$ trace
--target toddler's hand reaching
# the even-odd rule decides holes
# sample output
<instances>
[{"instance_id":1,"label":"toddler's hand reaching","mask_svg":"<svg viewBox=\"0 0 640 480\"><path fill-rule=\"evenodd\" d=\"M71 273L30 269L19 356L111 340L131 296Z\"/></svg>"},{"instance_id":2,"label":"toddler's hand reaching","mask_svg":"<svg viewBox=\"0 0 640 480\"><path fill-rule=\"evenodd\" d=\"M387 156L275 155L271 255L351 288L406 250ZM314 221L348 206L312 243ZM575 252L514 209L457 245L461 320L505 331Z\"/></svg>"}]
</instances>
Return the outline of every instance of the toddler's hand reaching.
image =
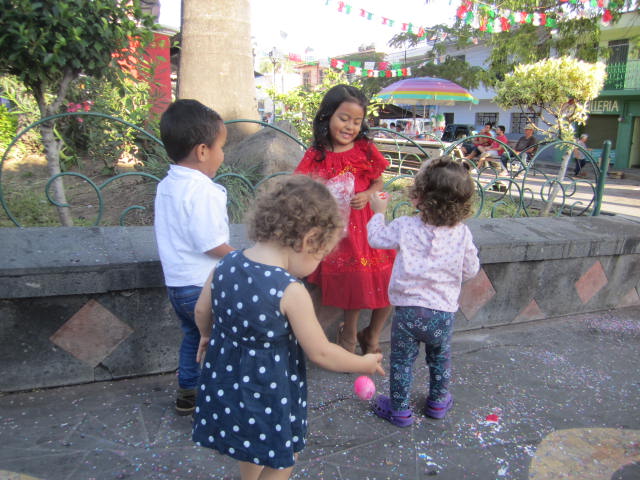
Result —
<instances>
[{"instance_id":1,"label":"toddler's hand reaching","mask_svg":"<svg viewBox=\"0 0 640 480\"><path fill-rule=\"evenodd\" d=\"M389 199L389 194L385 192L379 191L381 192L376 192L370 195L370 199L369 199L372 210L376 213L382 213L384 214L387 208L388 203Z\"/></svg>"},{"instance_id":2,"label":"toddler's hand reaching","mask_svg":"<svg viewBox=\"0 0 640 480\"><path fill-rule=\"evenodd\" d=\"M370 374L377 373L383 376L386 375L384 370L381 364L383 357L381 353L372 353L362 356L367 362L369 368L362 373Z\"/></svg>"}]
</instances>

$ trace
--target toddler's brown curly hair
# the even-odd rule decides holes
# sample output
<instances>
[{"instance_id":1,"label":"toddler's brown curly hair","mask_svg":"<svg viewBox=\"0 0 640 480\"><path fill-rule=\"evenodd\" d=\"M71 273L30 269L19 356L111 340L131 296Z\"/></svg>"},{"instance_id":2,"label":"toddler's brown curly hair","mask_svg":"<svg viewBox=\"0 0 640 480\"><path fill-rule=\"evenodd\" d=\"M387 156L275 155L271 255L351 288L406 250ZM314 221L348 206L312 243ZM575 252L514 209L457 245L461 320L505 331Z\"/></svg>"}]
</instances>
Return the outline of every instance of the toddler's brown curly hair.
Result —
<instances>
[{"instance_id":1,"label":"toddler's brown curly hair","mask_svg":"<svg viewBox=\"0 0 640 480\"><path fill-rule=\"evenodd\" d=\"M338 208L337 202L326 186L304 175L287 175L273 179L256 197L254 206L247 215L248 236L252 241L259 242L273 241L284 247L289 247L299 253L302 248L303 238L308 232L313 231L308 240L311 249L310 253L317 253L325 249L336 233L344 228L344 222Z\"/></svg>"},{"instance_id":2,"label":"toddler's brown curly hair","mask_svg":"<svg viewBox=\"0 0 640 480\"><path fill-rule=\"evenodd\" d=\"M449 155L435 158L421 168L417 174L413 185L409 190L409 195L418 210L422 220L426 223L436 226L453 226L471 215L473 201L475 190L475 185L469 173L468 165L457 162Z\"/></svg>"}]
</instances>

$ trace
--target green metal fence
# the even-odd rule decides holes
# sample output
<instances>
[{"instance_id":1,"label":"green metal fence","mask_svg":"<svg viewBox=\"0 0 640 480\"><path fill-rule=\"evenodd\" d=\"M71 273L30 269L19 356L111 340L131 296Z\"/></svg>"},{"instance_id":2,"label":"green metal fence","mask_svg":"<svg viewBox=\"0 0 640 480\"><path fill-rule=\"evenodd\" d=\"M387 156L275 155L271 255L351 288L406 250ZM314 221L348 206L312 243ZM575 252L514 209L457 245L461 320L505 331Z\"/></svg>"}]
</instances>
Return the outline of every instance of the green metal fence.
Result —
<instances>
[{"instance_id":1,"label":"green metal fence","mask_svg":"<svg viewBox=\"0 0 640 480\"><path fill-rule=\"evenodd\" d=\"M580 147L574 143L555 141L538 143L536 155L529 159L520 158L509 146L504 145L508 155L504 165L496 158L480 169L471 159L472 173L477 189L476 217L518 217L539 215L554 196L551 212L554 216L599 215L611 142L606 141L600 159L593 158L589 150L585 150L587 179L568 176L558 177L557 153ZM53 209L56 205L49 192L53 181L61 177L82 182L83 198L92 205L91 218L84 218L79 224L89 226L113 224L113 220L105 220L106 195L108 188L121 182L129 182L133 179L144 187L143 194L146 201L123 206L116 223L120 225L137 225L135 213L146 213L146 224L150 224L155 186L169 167L166 156L151 156L141 163L140 170L115 174L100 183L88 174L76 171L67 171L51 176L44 185L45 202L35 208ZM474 137L460 139L453 143L445 143L432 136L417 140L387 129L371 129L376 144L391 165L385 175L385 188L392 193L390 216L413 213L404 191L413 176L424 162L443 154L449 154L463 161L461 150L463 143L471 141ZM162 147L161 141L149 132L118 118L95 112L75 112L55 115L38 121L19 132L5 151L0 161L0 204L11 224L17 226L40 226L31 224L24 225L12 210L10 195L4 187L4 168L11 151L29 131L43 123L69 116L99 117L105 121L126 125L147 141ZM249 204L258 187L272 178L289 172L279 172L254 181L237 172L225 172L212 179L228 187L229 206L240 213ZM226 124L243 123L254 123L266 128L271 128L295 141L305 149L305 145L296 137L274 125L254 120L239 119L225 122ZM64 207L75 208L71 202ZM571 161L568 170L574 168Z\"/></svg>"},{"instance_id":2,"label":"green metal fence","mask_svg":"<svg viewBox=\"0 0 640 480\"><path fill-rule=\"evenodd\" d=\"M390 163L390 170L399 176L386 182L390 186L415 173L422 163L440 155L448 155L470 164L472 175L476 183L478 207L475 212L475 217L524 217L540 215L550 202L549 215L558 216L599 215L608 166L611 143L606 141L600 158L594 157L590 149L585 149L573 142L559 141L543 141L534 146L535 156L520 156L507 144L502 144L506 158L491 157L486 165L479 167L474 159L467 160L462 146L481 136L476 135L445 144L436 138L412 139L386 129L373 129L381 132L375 138L376 143ZM575 161L572 153L564 175L560 176L561 159L562 155L577 149L584 153L586 163L582 170L583 176L574 176Z\"/></svg>"}]
</instances>

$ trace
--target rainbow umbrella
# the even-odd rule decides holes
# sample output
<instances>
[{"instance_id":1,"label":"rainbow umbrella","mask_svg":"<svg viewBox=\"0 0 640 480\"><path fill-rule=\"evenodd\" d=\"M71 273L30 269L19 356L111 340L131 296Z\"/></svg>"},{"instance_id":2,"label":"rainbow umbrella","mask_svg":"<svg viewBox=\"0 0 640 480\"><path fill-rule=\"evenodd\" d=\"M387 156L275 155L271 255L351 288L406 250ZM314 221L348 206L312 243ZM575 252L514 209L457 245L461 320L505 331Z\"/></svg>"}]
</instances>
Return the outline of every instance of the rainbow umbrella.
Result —
<instances>
[{"instance_id":1,"label":"rainbow umbrella","mask_svg":"<svg viewBox=\"0 0 640 480\"><path fill-rule=\"evenodd\" d=\"M382 89L374 98L379 100L386 101L398 105L452 105L458 102L470 102L474 104L478 104L478 100L469 91L455 83L445 79L430 77L418 77L400 80Z\"/></svg>"}]
</instances>

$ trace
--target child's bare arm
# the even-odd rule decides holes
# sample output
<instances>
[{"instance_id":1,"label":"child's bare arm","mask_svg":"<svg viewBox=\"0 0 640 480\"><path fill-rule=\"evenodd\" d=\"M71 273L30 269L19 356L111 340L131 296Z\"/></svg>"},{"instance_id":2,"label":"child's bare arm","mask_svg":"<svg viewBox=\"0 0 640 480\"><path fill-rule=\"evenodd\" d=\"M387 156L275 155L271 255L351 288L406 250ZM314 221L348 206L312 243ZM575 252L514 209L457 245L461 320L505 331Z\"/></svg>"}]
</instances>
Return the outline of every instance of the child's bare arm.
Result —
<instances>
[{"instance_id":1,"label":"child's bare arm","mask_svg":"<svg viewBox=\"0 0 640 480\"><path fill-rule=\"evenodd\" d=\"M212 326L212 314L211 291L211 285L214 269L205 282L201 293L197 301L194 309L195 321L201 336L197 354L196 361L200 362L206 352L207 346L210 339L210 335Z\"/></svg>"},{"instance_id":2,"label":"child's bare arm","mask_svg":"<svg viewBox=\"0 0 640 480\"><path fill-rule=\"evenodd\" d=\"M208 255L217 258L221 258L225 256L227 254L235 250L235 249L226 243L222 243L224 244L219 245L216 247L205 252Z\"/></svg>"},{"instance_id":3,"label":"child's bare arm","mask_svg":"<svg viewBox=\"0 0 640 480\"><path fill-rule=\"evenodd\" d=\"M287 286L281 302L282 310L287 316L298 341L310 360L327 370L343 372L350 372L368 374L378 373L384 376L385 372L381 366L382 354L370 354L359 356L348 352L336 344L329 342L316 317L311 298L305 287L297 282Z\"/></svg>"}]
</instances>

